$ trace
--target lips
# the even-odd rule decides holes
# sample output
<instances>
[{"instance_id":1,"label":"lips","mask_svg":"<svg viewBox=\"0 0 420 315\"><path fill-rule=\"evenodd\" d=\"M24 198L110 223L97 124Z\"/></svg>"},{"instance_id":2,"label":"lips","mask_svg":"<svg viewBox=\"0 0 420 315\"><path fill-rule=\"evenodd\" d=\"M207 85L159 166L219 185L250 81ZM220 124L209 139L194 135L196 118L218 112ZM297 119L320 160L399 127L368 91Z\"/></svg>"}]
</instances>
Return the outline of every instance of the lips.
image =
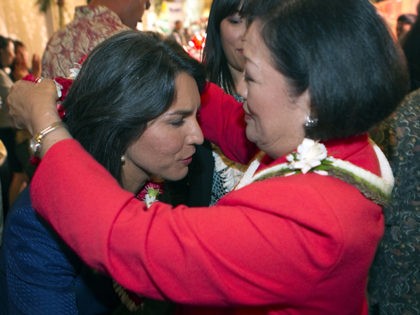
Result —
<instances>
[{"instance_id":1,"label":"lips","mask_svg":"<svg viewBox=\"0 0 420 315\"><path fill-rule=\"evenodd\" d=\"M247 114L245 114L244 117L245 122L249 122L252 118L251 115Z\"/></svg>"},{"instance_id":2,"label":"lips","mask_svg":"<svg viewBox=\"0 0 420 315\"><path fill-rule=\"evenodd\" d=\"M192 155L191 157L184 159L181 161L184 165L189 165L192 161Z\"/></svg>"},{"instance_id":3,"label":"lips","mask_svg":"<svg viewBox=\"0 0 420 315\"><path fill-rule=\"evenodd\" d=\"M244 114L244 118L245 122L247 122L252 119L252 117L248 110L247 105L247 104L245 101L243 105Z\"/></svg>"},{"instance_id":4,"label":"lips","mask_svg":"<svg viewBox=\"0 0 420 315\"><path fill-rule=\"evenodd\" d=\"M194 152L193 152L187 157L181 160L182 163L186 165L189 165L192 161L193 156L195 153L195 149Z\"/></svg>"}]
</instances>

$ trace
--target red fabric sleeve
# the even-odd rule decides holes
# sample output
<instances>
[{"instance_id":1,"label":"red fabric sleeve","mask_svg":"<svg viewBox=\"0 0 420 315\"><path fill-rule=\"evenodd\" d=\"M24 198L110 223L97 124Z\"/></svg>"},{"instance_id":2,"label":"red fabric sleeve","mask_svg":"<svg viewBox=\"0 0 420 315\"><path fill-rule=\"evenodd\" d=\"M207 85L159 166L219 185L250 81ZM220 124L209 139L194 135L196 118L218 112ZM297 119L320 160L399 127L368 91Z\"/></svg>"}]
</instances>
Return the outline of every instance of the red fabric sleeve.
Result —
<instances>
[{"instance_id":1,"label":"red fabric sleeve","mask_svg":"<svg viewBox=\"0 0 420 315\"><path fill-rule=\"evenodd\" d=\"M30 188L32 202L35 210L52 210L49 217L47 211L39 211L54 222L54 226L57 230L64 231L69 224L77 224L82 222L81 229L75 235L69 234L70 240L77 239L79 233L86 236L89 242L80 242L78 247L81 252L90 252L95 259L89 263L97 268L104 270L101 262L107 263L108 259L106 255L108 231L119 212L130 200L134 199L134 195L121 189L117 181L74 140L64 140L54 145L42 160L35 173ZM70 211L54 215L58 211L67 207ZM79 170L78 166L82 166L83 165L84 172ZM110 205L105 210L102 204ZM93 210L89 214L85 209ZM141 208L141 202L137 206Z\"/></svg>"},{"instance_id":2,"label":"red fabric sleeve","mask_svg":"<svg viewBox=\"0 0 420 315\"><path fill-rule=\"evenodd\" d=\"M244 111L241 103L237 102L234 97L226 93L218 86L212 83L208 83L201 95L201 107L199 113L199 121L205 138L219 146L224 154L232 160L246 165L257 152L258 148L246 138L245 130L246 126L244 119Z\"/></svg>"},{"instance_id":3,"label":"red fabric sleeve","mask_svg":"<svg viewBox=\"0 0 420 315\"><path fill-rule=\"evenodd\" d=\"M284 244L287 234L294 235L294 225L275 215L267 215L271 210L263 207L282 207L283 202L272 202L271 198L262 202L257 196L267 193L267 185L260 186L262 191L249 192L246 188L231 194L233 198L218 206L207 208L189 208L182 206L173 209L170 205L156 202L146 211L144 204L122 189L108 173L73 140L64 140L53 146L44 157L31 183L31 197L35 209L50 222L68 244L92 267L107 272L122 285L131 291L154 298L166 297L178 303L224 305L231 304L271 304L295 295L304 296L313 286L312 278L319 273L302 262L307 260L306 248L302 253L301 239L293 237L288 245ZM328 264L337 257L334 249L329 246L330 253L321 264ZM298 290L289 293L289 287L302 275L306 281L297 281ZM282 230L281 237L275 237L278 230ZM288 272L282 272L278 268L287 268ZM320 238L329 243L323 234ZM246 196L247 201L243 201L241 195Z\"/></svg>"},{"instance_id":4,"label":"red fabric sleeve","mask_svg":"<svg viewBox=\"0 0 420 315\"><path fill-rule=\"evenodd\" d=\"M54 145L44 157L31 183L31 197L35 209L50 222L68 244L92 267L105 271L124 287L139 294L154 298L168 298L178 303L221 306L228 305L277 305L304 302L312 295L314 304L325 303L338 309L357 306L362 301L368 269L383 231L383 220L380 207L363 197L356 188L332 177L309 174L275 178L251 184L222 198L217 206L202 208L173 207L157 201L148 209L130 193L124 191L108 173L73 140L65 140ZM318 295L332 298L319 302Z\"/></svg>"}]
</instances>

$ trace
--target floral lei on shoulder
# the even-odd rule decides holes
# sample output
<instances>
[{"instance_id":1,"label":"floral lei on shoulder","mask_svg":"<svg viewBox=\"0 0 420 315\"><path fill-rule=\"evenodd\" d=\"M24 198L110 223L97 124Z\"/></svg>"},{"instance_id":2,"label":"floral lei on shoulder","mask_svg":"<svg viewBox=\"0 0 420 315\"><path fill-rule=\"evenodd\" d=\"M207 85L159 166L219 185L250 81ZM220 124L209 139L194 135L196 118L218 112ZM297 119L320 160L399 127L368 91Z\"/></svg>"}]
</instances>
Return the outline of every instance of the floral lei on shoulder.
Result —
<instances>
[{"instance_id":1,"label":"floral lei on shoulder","mask_svg":"<svg viewBox=\"0 0 420 315\"><path fill-rule=\"evenodd\" d=\"M304 174L311 172L324 176L332 176L344 181L356 187L364 196L378 204L383 206L389 203L394 182L394 178L389 164L386 158L380 149L373 142L373 147L379 160L382 177L376 175L368 171L349 162L329 156L325 145L316 141L305 138L295 151L286 156L288 162L273 166L256 173L256 171L260 164L261 154L252 162L236 189L239 189L253 182L275 177L284 176L289 176L297 174Z\"/></svg>"},{"instance_id":2,"label":"floral lei on shoulder","mask_svg":"<svg viewBox=\"0 0 420 315\"><path fill-rule=\"evenodd\" d=\"M119 284L113 279L113 286L114 290L120 299L121 301L130 312L135 312L143 309L143 298L136 294L126 289ZM146 203L148 209L154 202L158 200L159 195L163 194L163 186L161 182L149 181L137 195L136 198Z\"/></svg>"}]
</instances>

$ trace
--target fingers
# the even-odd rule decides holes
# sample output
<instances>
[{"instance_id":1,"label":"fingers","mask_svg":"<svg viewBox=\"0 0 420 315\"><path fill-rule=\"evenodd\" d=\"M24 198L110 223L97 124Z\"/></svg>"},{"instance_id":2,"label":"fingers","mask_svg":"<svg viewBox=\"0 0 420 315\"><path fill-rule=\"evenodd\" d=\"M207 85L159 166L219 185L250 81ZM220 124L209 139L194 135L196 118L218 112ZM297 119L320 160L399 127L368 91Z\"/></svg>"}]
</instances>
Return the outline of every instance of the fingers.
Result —
<instances>
[{"instance_id":1,"label":"fingers","mask_svg":"<svg viewBox=\"0 0 420 315\"><path fill-rule=\"evenodd\" d=\"M22 80L15 83L9 93L7 100L7 105L9 109L9 112L16 126L20 128L26 128L31 134L33 130L41 130L43 126L50 124L52 120L60 120L56 107L57 91L56 86L53 80L39 78L36 83Z\"/></svg>"},{"instance_id":2,"label":"fingers","mask_svg":"<svg viewBox=\"0 0 420 315\"><path fill-rule=\"evenodd\" d=\"M15 128L15 129L24 130L22 129L27 129L27 128L24 123L20 122L16 120L15 119L13 115L12 118L12 122ZM32 132L33 131L29 130L28 131L32 134Z\"/></svg>"},{"instance_id":3,"label":"fingers","mask_svg":"<svg viewBox=\"0 0 420 315\"><path fill-rule=\"evenodd\" d=\"M30 102L30 96L29 92L36 84L28 81L21 80L14 83L9 92L6 103L7 104L9 113L11 117L16 128L21 129L27 129L31 132L32 130L31 125L28 123L31 111Z\"/></svg>"}]
</instances>

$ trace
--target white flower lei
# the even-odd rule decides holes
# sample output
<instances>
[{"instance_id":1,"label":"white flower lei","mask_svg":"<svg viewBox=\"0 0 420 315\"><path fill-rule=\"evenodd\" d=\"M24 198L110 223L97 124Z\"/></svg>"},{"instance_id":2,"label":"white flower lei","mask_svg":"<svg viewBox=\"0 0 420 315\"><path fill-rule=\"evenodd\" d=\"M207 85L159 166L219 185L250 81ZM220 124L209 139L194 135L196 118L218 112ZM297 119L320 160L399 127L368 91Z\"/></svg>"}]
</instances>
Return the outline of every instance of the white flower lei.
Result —
<instances>
[{"instance_id":1,"label":"white flower lei","mask_svg":"<svg viewBox=\"0 0 420 315\"><path fill-rule=\"evenodd\" d=\"M389 164L385 156L376 144L372 144L379 161L382 178L368 171L349 162L339 159L327 155L327 149L323 144L313 140L305 138L302 143L298 146L297 151L285 156L288 162L273 166L257 173L256 172L260 164L261 154L252 162L239 183L235 189L239 189L255 181L258 181L277 176L288 176L296 174L305 174L309 172L313 172L325 176L333 176L345 181L355 186L368 198L382 205L386 204L389 201L394 183L394 178Z\"/></svg>"}]
</instances>

